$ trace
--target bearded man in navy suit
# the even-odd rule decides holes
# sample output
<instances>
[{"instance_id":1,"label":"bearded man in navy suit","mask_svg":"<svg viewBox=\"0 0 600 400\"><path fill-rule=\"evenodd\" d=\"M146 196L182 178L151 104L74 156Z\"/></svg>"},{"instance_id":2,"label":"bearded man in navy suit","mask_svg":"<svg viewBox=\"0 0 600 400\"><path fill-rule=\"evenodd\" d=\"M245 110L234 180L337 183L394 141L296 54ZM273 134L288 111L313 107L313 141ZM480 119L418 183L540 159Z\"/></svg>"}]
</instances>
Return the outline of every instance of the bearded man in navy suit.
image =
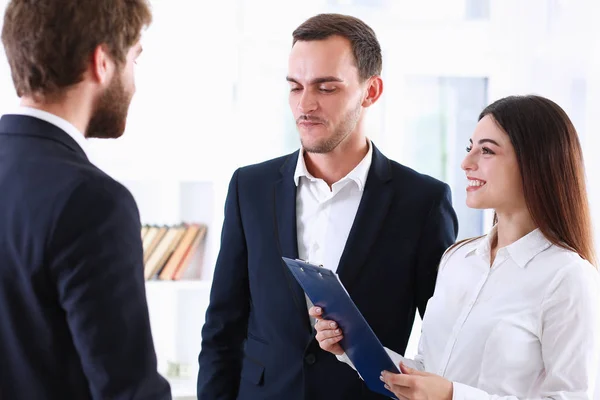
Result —
<instances>
[{"instance_id":1,"label":"bearded man in navy suit","mask_svg":"<svg viewBox=\"0 0 600 400\"><path fill-rule=\"evenodd\" d=\"M130 192L91 163L86 154L86 138L117 138L123 134L129 105L134 92L134 64L141 51L140 31L151 22L151 13L146 0L75 0L49 1L11 0L5 10L2 39L21 106L0 119L0 349L3 358L0 368L0 398L36 400L93 399L171 399L170 386L157 372L157 362L150 329L143 274L143 256L138 208Z\"/></svg>"}]
</instances>

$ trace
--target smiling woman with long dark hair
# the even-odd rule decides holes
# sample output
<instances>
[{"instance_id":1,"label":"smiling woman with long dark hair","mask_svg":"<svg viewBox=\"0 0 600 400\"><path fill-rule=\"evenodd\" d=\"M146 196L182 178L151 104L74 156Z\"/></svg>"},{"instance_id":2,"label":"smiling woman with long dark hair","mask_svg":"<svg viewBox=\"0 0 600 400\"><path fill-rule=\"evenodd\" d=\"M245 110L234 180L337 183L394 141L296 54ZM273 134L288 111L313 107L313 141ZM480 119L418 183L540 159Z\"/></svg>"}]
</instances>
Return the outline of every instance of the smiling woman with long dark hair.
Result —
<instances>
[{"instance_id":1,"label":"smiling woman with long dark hair","mask_svg":"<svg viewBox=\"0 0 600 400\"><path fill-rule=\"evenodd\" d=\"M547 239L555 245L572 250L591 263L596 264L596 258L593 246L592 228L585 181L583 156L576 130L566 114L557 104L545 98L537 96L505 98L490 105L480 114L480 120L487 116L491 117L508 136L514 149L518 166L521 173L524 200L533 221Z\"/></svg>"},{"instance_id":2,"label":"smiling woman with long dark hair","mask_svg":"<svg viewBox=\"0 0 600 400\"><path fill-rule=\"evenodd\" d=\"M592 398L600 351L600 287L593 244L591 221L586 189L583 157L577 133L566 113L554 102L540 96L512 96L496 101L482 111L461 166L467 177L467 205L472 208L495 210L494 226L488 235L459 242L447 250L441 262L434 295L429 301L423 321L419 352L415 360L408 360L388 350L393 359L401 363L402 374L381 373L385 386L400 399L557 399L588 399ZM324 311L314 306L310 313L320 320L316 323L317 337L321 347L351 365L339 343L343 332L321 318Z\"/></svg>"}]
</instances>

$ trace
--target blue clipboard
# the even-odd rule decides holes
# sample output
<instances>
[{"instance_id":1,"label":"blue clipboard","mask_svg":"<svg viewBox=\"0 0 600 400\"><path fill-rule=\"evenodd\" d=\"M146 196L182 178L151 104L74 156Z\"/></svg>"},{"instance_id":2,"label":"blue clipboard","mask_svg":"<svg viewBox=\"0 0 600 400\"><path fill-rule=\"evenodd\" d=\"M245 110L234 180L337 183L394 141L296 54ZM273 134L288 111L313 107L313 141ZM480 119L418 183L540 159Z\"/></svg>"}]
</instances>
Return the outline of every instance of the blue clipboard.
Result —
<instances>
[{"instance_id":1,"label":"blue clipboard","mask_svg":"<svg viewBox=\"0 0 600 400\"><path fill-rule=\"evenodd\" d=\"M342 330L344 337L339 343L370 390L394 399L398 399L389 390L385 389L384 384L380 379L381 372L385 370L395 373L401 373L387 353L381 343L356 306L336 274L328 269L311 264L301 260L295 260L282 257L287 266L313 304L323 308L323 318L336 321Z\"/></svg>"}]
</instances>

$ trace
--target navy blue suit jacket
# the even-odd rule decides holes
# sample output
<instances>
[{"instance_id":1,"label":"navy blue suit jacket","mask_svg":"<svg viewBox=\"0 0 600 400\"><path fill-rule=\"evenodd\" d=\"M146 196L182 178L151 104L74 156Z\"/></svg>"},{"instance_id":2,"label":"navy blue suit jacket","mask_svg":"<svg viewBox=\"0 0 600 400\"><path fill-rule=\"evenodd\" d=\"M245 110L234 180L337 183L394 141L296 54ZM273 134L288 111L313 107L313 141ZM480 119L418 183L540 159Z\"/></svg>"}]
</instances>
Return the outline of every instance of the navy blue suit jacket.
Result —
<instances>
[{"instance_id":1,"label":"navy blue suit jacket","mask_svg":"<svg viewBox=\"0 0 600 400\"><path fill-rule=\"evenodd\" d=\"M226 204L221 247L214 274L210 300L202 333L202 348L199 358L198 400L245 399L327 400L378 399L385 398L369 391L354 370L319 348L309 317L304 293L282 261L280 257L298 258L296 227L296 188L293 177L300 152L237 170L230 183ZM456 240L457 222L452 206L449 186L391 161L374 148L372 162L362 199L337 270L341 280L356 304L384 345L403 355L410 335L416 308L423 314L428 300L433 293L439 261L443 252Z\"/></svg>"},{"instance_id":2,"label":"navy blue suit jacket","mask_svg":"<svg viewBox=\"0 0 600 400\"><path fill-rule=\"evenodd\" d=\"M139 216L136 204L128 190L91 164L74 139L57 127L39 119L27 116L5 115L0 120L0 352L0 398L36 400L99 399L171 399L169 384L157 373L156 357L151 336L143 275L143 259Z\"/></svg>"}]
</instances>

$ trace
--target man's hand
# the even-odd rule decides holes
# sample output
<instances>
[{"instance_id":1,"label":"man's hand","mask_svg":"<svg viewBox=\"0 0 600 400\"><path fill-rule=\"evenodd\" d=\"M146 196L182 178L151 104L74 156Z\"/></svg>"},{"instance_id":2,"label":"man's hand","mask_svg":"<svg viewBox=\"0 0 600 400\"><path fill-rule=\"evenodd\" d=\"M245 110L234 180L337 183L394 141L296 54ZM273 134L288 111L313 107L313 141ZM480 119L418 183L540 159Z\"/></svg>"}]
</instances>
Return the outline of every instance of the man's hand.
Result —
<instances>
[{"instance_id":1,"label":"man's hand","mask_svg":"<svg viewBox=\"0 0 600 400\"><path fill-rule=\"evenodd\" d=\"M340 355L344 354L344 351L338 342L343 338L342 332L335 321L322 319L323 310L319 307L311 307L309 310L309 314L317 320L315 326L316 332L317 330L316 338L321 348L335 355Z\"/></svg>"}]
</instances>

